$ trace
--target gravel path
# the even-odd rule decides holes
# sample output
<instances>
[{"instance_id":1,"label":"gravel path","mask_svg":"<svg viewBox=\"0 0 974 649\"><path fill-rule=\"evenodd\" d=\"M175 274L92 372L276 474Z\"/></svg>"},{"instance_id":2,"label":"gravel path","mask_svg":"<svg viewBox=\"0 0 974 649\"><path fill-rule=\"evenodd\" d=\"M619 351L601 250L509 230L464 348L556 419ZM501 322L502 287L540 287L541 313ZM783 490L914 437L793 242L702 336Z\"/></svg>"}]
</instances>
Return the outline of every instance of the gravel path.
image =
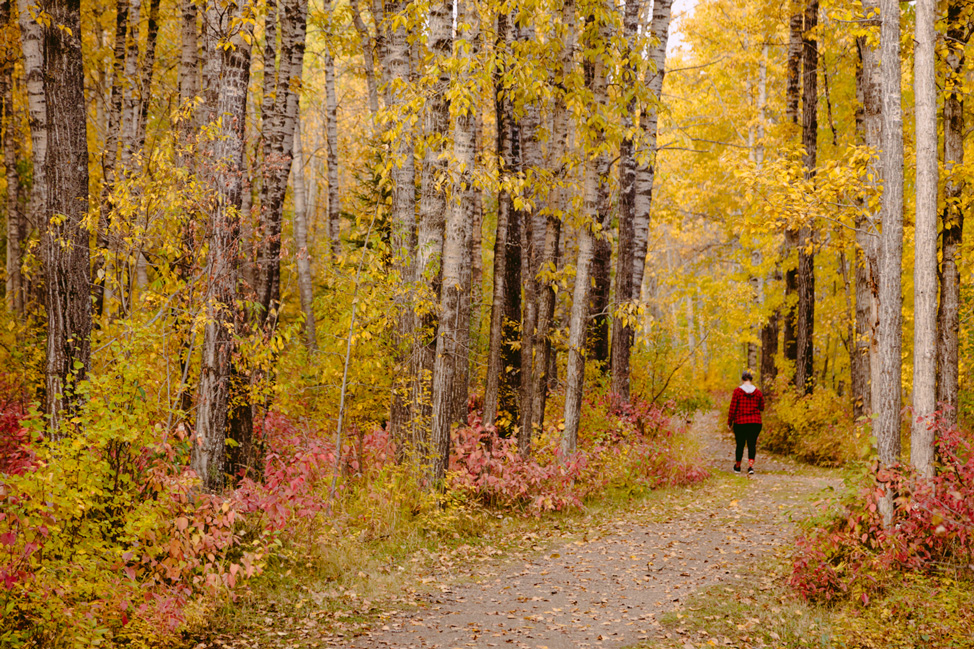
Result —
<instances>
[{"instance_id":1,"label":"gravel path","mask_svg":"<svg viewBox=\"0 0 974 649\"><path fill-rule=\"evenodd\" d=\"M384 648L451 649L460 647L554 649L613 648L626 646L657 635L657 616L675 607L696 589L734 578L736 570L790 541L793 531L789 516L799 516L808 509L810 496L834 484L826 478L804 476L795 465L780 461L763 461L759 454L757 476L717 480L695 489L698 496L687 505L647 504L593 531L584 539L558 547L533 560L484 577L483 582L447 590L424 610L403 614L345 645L357 649ZM715 472L729 474L733 458L733 441L713 412L697 416L692 429Z\"/></svg>"}]
</instances>

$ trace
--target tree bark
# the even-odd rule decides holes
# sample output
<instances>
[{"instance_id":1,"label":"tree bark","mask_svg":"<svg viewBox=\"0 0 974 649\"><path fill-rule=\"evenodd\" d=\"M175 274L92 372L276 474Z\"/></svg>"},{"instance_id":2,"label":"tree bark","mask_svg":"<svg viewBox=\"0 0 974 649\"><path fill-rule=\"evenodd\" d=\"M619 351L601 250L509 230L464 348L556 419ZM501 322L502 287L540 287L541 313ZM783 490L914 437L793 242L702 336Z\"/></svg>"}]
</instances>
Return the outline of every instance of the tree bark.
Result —
<instances>
[{"instance_id":1,"label":"tree bark","mask_svg":"<svg viewBox=\"0 0 974 649\"><path fill-rule=\"evenodd\" d=\"M152 95L151 90L154 77L154 72L158 34L158 22L160 0L150 0L149 14L147 24L147 36L145 54L142 62L140 76L140 94L136 127L136 149L141 153L145 145L148 116Z\"/></svg>"},{"instance_id":2,"label":"tree bark","mask_svg":"<svg viewBox=\"0 0 974 649\"><path fill-rule=\"evenodd\" d=\"M139 31L141 16L141 0L129 0L128 9L128 31L124 40L123 73L122 77L114 81L120 85L122 104L121 118L119 128L120 162L123 172L131 170L131 159L135 150L136 128L139 98L138 93Z\"/></svg>"},{"instance_id":3,"label":"tree bark","mask_svg":"<svg viewBox=\"0 0 974 649\"><path fill-rule=\"evenodd\" d=\"M414 317L412 306L408 303L409 285L412 281L413 240L415 233L416 204L415 197L415 170L413 136L406 118L409 99L406 89L410 82L410 53L407 29L404 23L408 0L392 0L386 3L381 23L379 51L384 71L387 108L401 117L403 132L396 137L393 154L394 160L391 171L392 188L391 243L394 273L404 288L397 303L396 328L400 347L396 352L396 373L389 426L400 460L409 444L415 446L420 440L407 439L407 427L411 414L409 395L411 385L410 376L414 367L410 356Z\"/></svg>"},{"instance_id":4,"label":"tree bark","mask_svg":"<svg viewBox=\"0 0 974 649\"><path fill-rule=\"evenodd\" d=\"M630 399L630 368L629 364L634 332L629 316L635 317L634 305L639 301L632 299L635 258L634 252L634 233L636 182L636 164L633 139L627 136L621 141L619 159L619 197L617 258L615 276L615 312L612 319L610 375L611 373L611 392L627 404ZM630 0L626 3L623 22L623 56L630 59L634 56L634 47L642 4L641 0ZM623 115L623 128L629 130L635 122L636 96L630 98ZM637 82L635 61L631 60L623 69L625 85L633 85ZM625 315L618 314L620 310L626 311Z\"/></svg>"},{"instance_id":5,"label":"tree bark","mask_svg":"<svg viewBox=\"0 0 974 649\"><path fill-rule=\"evenodd\" d=\"M468 353L464 340L464 331L469 332L469 308L464 308L470 297L469 275L464 279L464 267L469 267L470 242L474 203L473 173L476 160L476 117L472 100L468 107L457 112L453 131L454 155L450 176L454 178L453 195L447 215L442 264L442 284L432 388L432 424L431 445L433 453L431 477L434 484L439 484L444 478L449 459L451 424L465 422L465 396L461 409L459 395L466 394ZM457 42L457 54L463 66L457 73L456 88L467 88L471 85L478 56L479 24L476 12L470 10L464 0L457 2L458 23L466 23L470 26L462 31ZM469 50L463 50L463 44L469 45Z\"/></svg>"},{"instance_id":6,"label":"tree bark","mask_svg":"<svg viewBox=\"0 0 974 649\"><path fill-rule=\"evenodd\" d=\"M539 138L541 131L541 99L532 90L526 90L520 126L520 174L526 188L523 197L526 202L523 211L521 246L521 283L524 293L521 320L520 363L521 368L519 396L520 414L518 443L521 456L530 456L536 417L534 411L534 367L540 356L537 343L539 275L545 228L544 195L537 185L544 166L542 144ZM523 9L520 17L518 34L526 65L535 65L532 53L539 46L535 26L538 16L532 9Z\"/></svg>"},{"instance_id":7,"label":"tree bark","mask_svg":"<svg viewBox=\"0 0 974 649\"><path fill-rule=\"evenodd\" d=\"M586 85L591 93L593 109L587 127L583 214L578 234L578 255L572 305L570 313L564 425L561 448L564 457L576 451L584 385L586 320L590 312L589 299L592 265L597 234L594 230L599 226L610 162L600 151L605 135L598 121L598 111L606 101L606 80L603 60L597 51L605 39L603 19L596 11L602 7L595 3L587 17L585 50L587 54L585 65Z\"/></svg>"},{"instance_id":8,"label":"tree bark","mask_svg":"<svg viewBox=\"0 0 974 649\"><path fill-rule=\"evenodd\" d=\"M776 308L760 328L760 380L763 391L767 394L772 393L777 375L777 361L779 325L781 317L780 308ZM755 145L752 150L756 169L762 169L765 155L765 126L767 119L766 109L767 99L767 63L769 48L767 41L762 48L762 55L759 65L758 94L758 123L755 128ZM765 283L780 282L782 278L779 265L765 277Z\"/></svg>"},{"instance_id":9,"label":"tree bark","mask_svg":"<svg viewBox=\"0 0 974 649\"><path fill-rule=\"evenodd\" d=\"M967 3L960 0L951 0L947 9L947 67L944 106L944 150L945 198L942 216L943 230L940 302L938 310L937 402L943 405L943 418L950 423L957 423L959 380L959 349L958 340L960 308L960 278L958 266L963 234L964 210L961 200L964 188L963 177L959 172L964 162L964 142L966 123L964 111L963 74L965 62L964 47L970 34L970 17L963 21L962 16Z\"/></svg>"},{"instance_id":10,"label":"tree bark","mask_svg":"<svg viewBox=\"0 0 974 649\"><path fill-rule=\"evenodd\" d=\"M294 234L296 250L296 261L298 277L298 285L301 307L304 317L305 343L309 351L313 352L317 350L315 316L313 306L313 279L311 265L311 255L307 240L307 193L304 172L305 161L302 144L301 121L299 116L295 121L293 146L294 158L292 165L292 179L294 202Z\"/></svg>"},{"instance_id":11,"label":"tree bark","mask_svg":"<svg viewBox=\"0 0 974 649\"><path fill-rule=\"evenodd\" d=\"M878 343L880 235L878 225L879 215L868 215L862 209L856 218L856 241L858 249L856 263L856 353L851 365L854 417L869 416L878 402L877 393L880 382ZM857 112L857 128L860 132L859 140L877 154L882 148L882 112L881 79L878 48L872 44L874 40L859 36L857 43L861 65L857 75L857 91L861 108L861 117ZM879 13L878 0L863 0L864 26L879 28ZM873 158L862 181L868 186L876 188L881 187L882 165Z\"/></svg>"},{"instance_id":12,"label":"tree bark","mask_svg":"<svg viewBox=\"0 0 974 649\"><path fill-rule=\"evenodd\" d=\"M611 267L612 244L609 235L611 224L607 196L603 199L600 193L597 210L598 214L598 222L602 228L596 237L591 272L593 285L590 291L590 305L588 341L589 357L598 363L598 367L603 374L607 372L610 353L609 334L609 314L611 279L610 275Z\"/></svg>"},{"instance_id":13,"label":"tree bark","mask_svg":"<svg viewBox=\"0 0 974 649\"><path fill-rule=\"evenodd\" d=\"M379 110L378 93L378 87L375 75L375 46L370 32L361 17L361 13L358 6L358 0L353 0L350 4L353 23L359 36L363 59L363 64L371 119L374 125Z\"/></svg>"},{"instance_id":14,"label":"tree bark","mask_svg":"<svg viewBox=\"0 0 974 649\"><path fill-rule=\"evenodd\" d=\"M881 162L883 173L880 292L879 346L881 372L874 428L876 434L879 459L883 466L890 466L900 461L902 342L901 313L902 292L901 285L903 234L903 129L901 101L900 38L900 8L897 0L880 0L881 37L880 46L881 91L883 116ZM888 489L881 505L885 525L892 522L892 494Z\"/></svg>"},{"instance_id":15,"label":"tree bark","mask_svg":"<svg viewBox=\"0 0 974 649\"><path fill-rule=\"evenodd\" d=\"M497 223L494 251L494 270L491 315L483 425L496 426L506 436L518 420L517 402L520 366L520 356L511 344L520 340L520 314L521 212L514 209L510 193L503 185L497 197ZM495 46L495 113L497 140L498 169L502 178L517 172L519 147L518 134L514 123L512 102L508 95L511 89L504 79L510 63L514 27L512 14L502 13L497 18L497 42Z\"/></svg>"},{"instance_id":16,"label":"tree bark","mask_svg":"<svg viewBox=\"0 0 974 649\"><path fill-rule=\"evenodd\" d=\"M786 105L786 121L798 126L800 98L803 87L802 65L804 56L803 38L804 30L804 13L797 12L791 16L789 23L789 38L787 68ZM798 269L789 265L785 272L785 294L783 320L783 343L785 359L793 363L796 370L798 365L797 318ZM785 233L785 255L787 259L798 246L799 233L790 227Z\"/></svg>"},{"instance_id":17,"label":"tree bark","mask_svg":"<svg viewBox=\"0 0 974 649\"><path fill-rule=\"evenodd\" d=\"M417 306L412 355L417 367L413 374L412 401L414 408L414 428L424 431L432 419L432 386L436 349L436 316L431 306L439 303L441 262L443 252L445 217L447 208L445 187L447 164L444 156L450 122L448 94L450 77L448 61L452 53L452 0L437 0L429 6L429 59L422 64L427 74L437 75L425 100L423 136L425 140L424 153L420 171L420 196L416 254ZM430 468L438 459L436 447L430 447L431 456L425 459ZM417 412L422 416L415 422Z\"/></svg>"},{"instance_id":18,"label":"tree bark","mask_svg":"<svg viewBox=\"0 0 974 649\"><path fill-rule=\"evenodd\" d=\"M327 218L329 239L331 243L331 253L336 260L341 253L341 209L338 151L337 118L337 98L335 88L334 59L330 53L325 56L325 87L326 109L327 153L328 205Z\"/></svg>"},{"instance_id":19,"label":"tree bark","mask_svg":"<svg viewBox=\"0 0 974 649\"><path fill-rule=\"evenodd\" d=\"M97 235L97 255L92 266L91 273L94 297L94 313L96 317L103 314L106 301L111 295L110 269L107 258L110 254L111 216L114 207L113 194L115 187L124 82L125 51L129 4L127 0L119 0L116 4L116 24L111 88L109 94L107 113L107 128L105 136L105 145L102 155L102 176L101 207Z\"/></svg>"},{"instance_id":20,"label":"tree bark","mask_svg":"<svg viewBox=\"0 0 974 649\"><path fill-rule=\"evenodd\" d=\"M797 287L798 299L796 323L796 341L797 353L795 373L795 385L806 393L811 393L814 381L814 319L815 297L814 254L814 231L810 225L799 229ZM819 0L809 0L804 15L803 50L802 68L803 72L802 97L802 136L804 151L803 161L806 179L814 179L817 154L817 104L818 47L815 36L810 33L817 27Z\"/></svg>"},{"instance_id":21,"label":"tree bark","mask_svg":"<svg viewBox=\"0 0 974 649\"><path fill-rule=\"evenodd\" d=\"M250 46L240 33L232 30L234 19L242 8L234 7L220 16L211 5L207 10L207 21L214 34L203 56L219 58L219 63L210 67L210 72L216 74L216 86L204 86L206 108L203 112L212 116L220 116L217 137L209 146L213 157L205 178L213 194L206 272L207 280L207 317L202 348L202 364L199 377L195 442L192 447L190 465L200 479L204 490L214 493L223 487L225 469L248 468L253 453L252 440L240 439L227 467L226 435L230 395L231 360L234 347L232 330L237 299L239 230L247 92L250 74ZM230 39L233 47L216 49L216 43Z\"/></svg>"},{"instance_id":22,"label":"tree bark","mask_svg":"<svg viewBox=\"0 0 974 649\"><path fill-rule=\"evenodd\" d=\"M308 5L306 0L283 0L283 14L280 18L279 52L268 51L274 44L271 37L277 12L269 12L267 17L268 41L265 51L265 94L270 86L272 103L265 98L265 107L269 107L262 116L263 155L262 178L260 193L261 217L261 236L258 254L257 301L260 307L258 324L275 328L280 304L280 266L281 230L287 182L293 157L294 128L298 115L299 96L305 48L305 37ZM273 83L268 84L267 75L272 75ZM279 67L274 67L275 53Z\"/></svg>"},{"instance_id":23,"label":"tree bark","mask_svg":"<svg viewBox=\"0 0 974 649\"><path fill-rule=\"evenodd\" d=\"M48 152L48 130L47 101L45 93L44 74L45 59L43 41L44 37L43 28L31 15L32 0L17 0L23 58L25 82L27 93L28 117L32 148L32 182L26 216L31 226L43 230L46 226L46 217L48 188L46 159Z\"/></svg>"},{"instance_id":24,"label":"tree bark","mask_svg":"<svg viewBox=\"0 0 974 649\"><path fill-rule=\"evenodd\" d=\"M17 139L14 134L19 132L17 125L18 117L13 98L14 69L13 48L9 46L0 73L0 100L2 104L1 119L4 168L6 180L6 195L5 199L6 217L6 283L5 288L6 305L9 312L16 315L22 314L24 310L23 280L21 271L22 259L21 240L22 218L20 203L21 184L17 164ZM10 0L0 1L0 27L11 33L12 21L11 4Z\"/></svg>"},{"instance_id":25,"label":"tree bark","mask_svg":"<svg viewBox=\"0 0 974 649\"><path fill-rule=\"evenodd\" d=\"M916 186L914 290L914 342L913 417L911 439L911 461L922 477L934 477L934 423L931 419L936 407L937 275L938 271L937 252L938 152L937 96L935 62L935 0L917 0L915 10L914 90L916 123Z\"/></svg>"},{"instance_id":26,"label":"tree bark","mask_svg":"<svg viewBox=\"0 0 974 649\"><path fill-rule=\"evenodd\" d=\"M568 192L557 181L550 190L548 203L550 207L546 214L544 235L539 265L539 278L536 292L538 303L534 344L537 349L532 367L532 428L543 428L553 354L549 336L553 325L555 301L554 282L563 215L567 212ZM566 158L570 122L567 106L567 80L571 74L574 62L575 31L575 0L563 0L560 21L562 47L558 74L559 89L555 96L552 112L552 136L550 151L554 178L561 179L567 175L567 162Z\"/></svg>"},{"instance_id":27,"label":"tree bark","mask_svg":"<svg viewBox=\"0 0 974 649\"><path fill-rule=\"evenodd\" d=\"M49 416L52 436L57 437L64 433L61 426L77 411L82 399L75 390L86 377L91 365L91 315L88 231L83 223L88 205L88 158L81 35L81 0L47 0L40 6L50 17L50 24L43 29L44 73L44 91L47 110L47 133L50 145L45 161L45 178L50 182L42 230L41 249L45 278L48 331L46 362L46 411Z\"/></svg>"},{"instance_id":28,"label":"tree bark","mask_svg":"<svg viewBox=\"0 0 974 649\"><path fill-rule=\"evenodd\" d=\"M657 43L652 49L650 54L653 65L647 72L647 83L650 95L650 104L644 108L640 118L642 137L637 154L636 187L634 201L634 261L631 299L635 302L641 301L641 292L648 249L648 237L656 160L658 117L658 106L661 99L662 87L665 75L665 59L671 19L672 0L654 0L652 13L651 32Z\"/></svg>"}]
</instances>

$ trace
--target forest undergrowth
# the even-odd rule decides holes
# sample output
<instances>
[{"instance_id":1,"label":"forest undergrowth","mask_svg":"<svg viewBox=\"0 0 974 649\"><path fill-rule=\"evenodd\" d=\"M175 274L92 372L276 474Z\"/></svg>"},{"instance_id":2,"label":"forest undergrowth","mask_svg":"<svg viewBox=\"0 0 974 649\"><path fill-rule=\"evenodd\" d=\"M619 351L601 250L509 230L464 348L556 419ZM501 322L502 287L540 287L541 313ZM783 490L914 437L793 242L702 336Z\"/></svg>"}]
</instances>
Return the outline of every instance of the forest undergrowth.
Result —
<instances>
[{"instance_id":1,"label":"forest undergrowth","mask_svg":"<svg viewBox=\"0 0 974 649\"><path fill-rule=\"evenodd\" d=\"M562 457L558 424L552 424L536 441L534 455L523 459L515 443L482 426L472 401L468 427L455 430L448 482L442 491L423 486L410 462L395 463L395 449L384 429L355 432L339 451L332 432L275 411L263 420L261 435L267 451L262 481L242 479L234 490L218 495L200 494L186 469L189 441L161 426L145 427L149 414L139 409L139 381L132 381L128 412L116 412L119 395L92 381L88 406L70 446L43 442L39 420L22 400L7 400L0 439L3 484L0 523L0 607L4 612L0 641L4 647L157 646L191 640L214 629L241 629L262 620L253 611L292 613L314 608L315 632L355 625L378 607L403 605L393 594L419 590L436 580L416 572L435 566L448 570L502 553L501 547L534 547L564 520L599 503L621 501L659 488L696 483L706 478L683 434L684 417L674 417L673 408L639 401L623 406L598 390L586 398L578 452Z\"/></svg>"}]
</instances>

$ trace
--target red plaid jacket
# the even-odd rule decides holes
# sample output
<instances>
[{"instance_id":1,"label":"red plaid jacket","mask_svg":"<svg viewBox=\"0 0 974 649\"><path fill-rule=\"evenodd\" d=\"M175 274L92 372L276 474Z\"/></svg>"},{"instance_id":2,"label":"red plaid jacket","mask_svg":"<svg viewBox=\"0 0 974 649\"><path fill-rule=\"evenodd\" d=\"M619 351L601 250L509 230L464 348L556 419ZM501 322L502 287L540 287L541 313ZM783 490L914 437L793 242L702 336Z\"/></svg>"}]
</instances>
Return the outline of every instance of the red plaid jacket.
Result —
<instances>
[{"instance_id":1,"label":"red plaid jacket","mask_svg":"<svg viewBox=\"0 0 974 649\"><path fill-rule=\"evenodd\" d=\"M745 392L742 388L739 387L734 390L728 414L728 427L735 424L762 423L761 412L764 408L764 398L762 392L757 388L749 394Z\"/></svg>"}]
</instances>

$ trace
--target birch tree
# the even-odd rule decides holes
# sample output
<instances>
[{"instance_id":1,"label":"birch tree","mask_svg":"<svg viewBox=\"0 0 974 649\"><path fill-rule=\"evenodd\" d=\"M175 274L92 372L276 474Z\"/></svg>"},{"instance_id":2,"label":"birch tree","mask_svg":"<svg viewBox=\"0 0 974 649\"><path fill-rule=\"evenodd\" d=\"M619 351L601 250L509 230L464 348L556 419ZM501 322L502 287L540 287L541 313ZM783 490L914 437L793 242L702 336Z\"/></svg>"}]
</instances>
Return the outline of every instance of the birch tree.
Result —
<instances>
[{"instance_id":1,"label":"birch tree","mask_svg":"<svg viewBox=\"0 0 974 649\"><path fill-rule=\"evenodd\" d=\"M632 305L634 266L636 262L634 247L634 232L636 181L636 166L633 137L626 135L621 142L619 158L619 204L617 256L615 278L616 307L612 320L611 355L611 392L627 403L630 397L630 370L629 363L634 332L629 318L634 316ZM632 45L635 41L642 4L635 0L627 0L623 19L623 38L626 44L621 55L631 60L623 67L624 79L628 79L627 87L634 85L637 73ZM631 94L623 116L623 128L627 131L633 127L638 96L630 89ZM629 310L631 314L619 314L623 310Z\"/></svg>"},{"instance_id":2,"label":"birch tree","mask_svg":"<svg viewBox=\"0 0 974 649\"><path fill-rule=\"evenodd\" d=\"M900 6L895 0L880 0L881 37L880 42L880 59L883 126L880 160L883 170L882 217L882 250L879 291L880 295L879 330L880 375L874 428L877 438L879 460L885 467L899 462L901 451L900 433L902 320L901 313L901 282L903 239L903 129L901 101L900 37ZM881 502L885 524L892 521L892 494L888 489Z\"/></svg>"},{"instance_id":3,"label":"birch tree","mask_svg":"<svg viewBox=\"0 0 974 649\"><path fill-rule=\"evenodd\" d=\"M795 0L794 12L789 18L789 37L787 55L786 120L798 126L800 115L799 109L804 77L802 67L804 56L803 36L804 32L804 14L799 3ZM798 353L797 332L798 268L790 265L785 270L785 302L783 318L783 346L785 359L792 362L797 366ZM793 228L788 228L785 233L785 257L790 256L798 245L798 232Z\"/></svg>"},{"instance_id":4,"label":"birch tree","mask_svg":"<svg viewBox=\"0 0 974 649\"><path fill-rule=\"evenodd\" d=\"M227 419L230 397L231 360L234 344L232 332L238 287L238 256L245 123L247 94L250 77L250 38L245 38L236 19L245 7L231 4L226 12L218 12L211 4L206 8L208 28L214 30L205 41L213 47L204 50L204 57L217 57L218 63L208 62L207 76L217 83L204 85L204 111L217 125L217 136L210 146L210 159L204 177L212 193L209 229L209 246L206 263L206 319L202 349L202 362L197 393L196 439L192 447L190 465L200 479L205 491L219 491L224 485ZM248 451L244 448L239 454L246 456Z\"/></svg>"},{"instance_id":5,"label":"birch tree","mask_svg":"<svg viewBox=\"0 0 974 649\"><path fill-rule=\"evenodd\" d=\"M467 374L463 371L467 363L467 350L464 344L464 330L469 331L469 309L464 309L464 303L470 300L470 286L463 276L463 267L468 264L474 201L473 173L476 162L476 117L470 95L479 51L479 16L468 0L457 0L457 22L461 30L454 46L460 64L455 86L465 101L458 102L453 129L454 153L451 174L453 181L453 197L448 207L443 251L442 278L432 389L431 480L438 484L443 480L449 459L450 426L465 421L466 399L460 404L456 394L466 392Z\"/></svg>"},{"instance_id":6,"label":"birch tree","mask_svg":"<svg viewBox=\"0 0 974 649\"><path fill-rule=\"evenodd\" d=\"M605 134L599 120L599 111L604 108L607 87L605 74L604 47L600 47L604 41L603 7L597 2L592 2L582 34L586 52L585 69L586 88L590 96L592 109L584 126L586 151L583 208L578 230L578 256L569 325L568 358L566 372L565 423L561 447L563 453L568 456L576 450L581 409L586 355L586 319L590 312L589 299L591 276L596 237L601 236L601 212L609 168L609 159L602 151Z\"/></svg>"},{"instance_id":7,"label":"birch tree","mask_svg":"<svg viewBox=\"0 0 974 649\"><path fill-rule=\"evenodd\" d=\"M563 220L570 197L567 189L560 182L555 182L549 192L545 214L544 240L541 246L539 265L539 279L536 291L538 298L537 324L535 334L536 357L532 369L532 407L533 427L543 427L548 387L553 356L551 342L549 337L552 327L555 305L554 279ZM552 110L552 133L550 145L551 172L556 179L567 176L568 162L567 155L570 120L567 106L569 82L574 66L574 52L576 36L575 0L563 0L558 25L562 47L559 57L559 68L554 75L557 82Z\"/></svg>"},{"instance_id":8,"label":"birch tree","mask_svg":"<svg viewBox=\"0 0 974 649\"><path fill-rule=\"evenodd\" d=\"M916 122L916 196L914 286L914 363L913 386L913 422L911 440L911 461L923 477L932 478L934 474L934 430L931 418L936 408L937 275L938 128L937 119L937 96L935 62L935 0L917 0L916 7L914 66L914 87Z\"/></svg>"},{"instance_id":9,"label":"birch tree","mask_svg":"<svg viewBox=\"0 0 974 649\"><path fill-rule=\"evenodd\" d=\"M393 160L390 176L392 181L391 240L394 273L405 287L411 280L416 211L415 190L415 169L413 135L408 119L409 85L411 73L410 52L405 13L408 7L407 0L390 0L381 12L381 2L374 10L381 42L378 48L385 81L385 101L392 128L396 118L399 122L398 131L392 141L391 153ZM412 308L408 303L408 290L403 290L397 303L396 326L398 339L396 378L390 416L390 433L400 449L416 444L419 440L406 438L408 424L412 410L410 403L411 383L408 376L412 369L411 342L414 331L414 318Z\"/></svg>"},{"instance_id":10,"label":"birch tree","mask_svg":"<svg viewBox=\"0 0 974 649\"><path fill-rule=\"evenodd\" d=\"M325 74L325 122L327 153L327 174L328 192L327 215L328 233L331 244L331 253L336 259L341 253L341 190L339 178L339 171L337 99L335 85L334 56L330 53L326 53L324 62Z\"/></svg>"},{"instance_id":11,"label":"birch tree","mask_svg":"<svg viewBox=\"0 0 974 649\"><path fill-rule=\"evenodd\" d=\"M511 424L518 421L517 402L519 387L520 356L511 345L519 343L520 305L521 224L522 212L514 209L511 193L511 179L517 170L520 144L513 113L513 101L509 85L505 78L512 61L511 47L514 39L514 15L502 11L497 18L497 41L495 47L495 116L497 139L497 152L500 186L497 198L497 221L494 250L493 285L483 424L492 426L496 424L499 411L505 414L504 433L510 432Z\"/></svg>"},{"instance_id":12,"label":"birch tree","mask_svg":"<svg viewBox=\"0 0 974 649\"><path fill-rule=\"evenodd\" d=\"M307 0L277 0L270 4L265 21L266 38L263 56L264 66L264 95L262 121L263 163L261 171L260 202L261 206L256 295L259 306L258 324L273 328L276 323L280 299L280 267L281 235L287 179L292 163L295 124L298 118L299 94L304 59L307 12ZM279 17L277 1L283 11Z\"/></svg>"},{"instance_id":13,"label":"birch tree","mask_svg":"<svg viewBox=\"0 0 974 649\"><path fill-rule=\"evenodd\" d=\"M300 303L304 318L304 326L306 345L309 351L317 351L317 339L314 307L313 278L311 266L311 256L307 238L308 220L307 190L304 173L305 161L303 149L301 120L299 116L295 123L293 149L292 180L294 203L293 227Z\"/></svg>"},{"instance_id":14,"label":"birch tree","mask_svg":"<svg viewBox=\"0 0 974 649\"><path fill-rule=\"evenodd\" d=\"M851 361L851 377L854 402L854 415L858 417L871 414L877 401L877 391L880 381L878 345L880 237L877 225L879 215L869 215L865 204L856 219L856 240L858 251L856 265L856 340L854 357ZM861 109L861 118L857 126L861 133L859 140L878 155L882 147L882 111L881 78L879 63L878 39L861 36L856 39L861 67L857 74L857 93ZM878 0L862 0L865 27L878 33L879 22ZM883 168L874 157L868 166L863 182L866 187L876 191L881 185Z\"/></svg>"},{"instance_id":15,"label":"birch tree","mask_svg":"<svg viewBox=\"0 0 974 649\"><path fill-rule=\"evenodd\" d=\"M655 174L657 150L658 113L662 97L662 88L665 76L665 62L671 22L672 0L653 0L650 30L654 43L650 52L651 65L646 74L646 82L649 92L648 105L642 109L640 119L641 139L637 148L636 191L634 199L634 261L631 299L636 302L641 301L641 293L648 249L648 240Z\"/></svg>"}]
</instances>

